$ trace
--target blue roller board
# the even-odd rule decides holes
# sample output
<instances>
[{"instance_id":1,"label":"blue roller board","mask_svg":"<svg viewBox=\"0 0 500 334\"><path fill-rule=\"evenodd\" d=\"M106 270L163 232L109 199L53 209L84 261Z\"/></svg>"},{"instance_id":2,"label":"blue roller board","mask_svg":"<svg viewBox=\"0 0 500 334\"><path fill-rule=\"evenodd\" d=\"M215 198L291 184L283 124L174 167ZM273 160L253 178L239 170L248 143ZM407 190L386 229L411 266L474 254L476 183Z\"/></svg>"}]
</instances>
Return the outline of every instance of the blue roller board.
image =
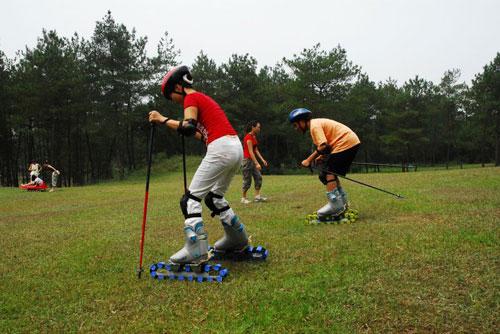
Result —
<instances>
[{"instance_id":1,"label":"blue roller board","mask_svg":"<svg viewBox=\"0 0 500 334\"><path fill-rule=\"evenodd\" d=\"M216 250L211 246L209 246L209 250L213 250L213 257L215 260L246 261L265 261L269 254L269 251L263 247L259 245L260 246L247 246L241 250L225 251Z\"/></svg>"},{"instance_id":2,"label":"blue roller board","mask_svg":"<svg viewBox=\"0 0 500 334\"><path fill-rule=\"evenodd\" d=\"M170 262L158 262L150 266L150 275L153 279L162 280L173 280L194 282L192 281L201 282L221 282L229 275L229 270L223 267L219 264L210 264L206 262L198 264L177 264Z\"/></svg>"}]
</instances>

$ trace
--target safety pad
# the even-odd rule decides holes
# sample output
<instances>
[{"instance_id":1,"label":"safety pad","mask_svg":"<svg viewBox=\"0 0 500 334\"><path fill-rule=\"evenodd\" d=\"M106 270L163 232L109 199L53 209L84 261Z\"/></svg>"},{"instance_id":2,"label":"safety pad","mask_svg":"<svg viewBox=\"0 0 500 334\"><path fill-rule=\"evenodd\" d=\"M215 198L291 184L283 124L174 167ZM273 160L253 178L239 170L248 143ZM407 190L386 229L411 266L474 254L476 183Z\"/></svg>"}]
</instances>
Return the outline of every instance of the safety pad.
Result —
<instances>
[{"instance_id":1,"label":"safety pad","mask_svg":"<svg viewBox=\"0 0 500 334\"><path fill-rule=\"evenodd\" d=\"M161 281L163 280L194 281L201 283L202 282L222 282L229 274L229 270L223 267L219 264L210 264L206 263L198 264L177 264L170 262L158 262L150 266L150 276L154 279Z\"/></svg>"},{"instance_id":2,"label":"safety pad","mask_svg":"<svg viewBox=\"0 0 500 334\"><path fill-rule=\"evenodd\" d=\"M221 195L216 194L210 191L205 198L205 203L207 206L211 211L211 217L215 217L216 215L220 215L221 213L230 209L230 205L223 206L225 207L218 209L213 200L214 198L221 199L225 198Z\"/></svg>"},{"instance_id":3,"label":"safety pad","mask_svg":"<svg viewBox=\"0 0 500 334\"><path fill-rule=\"evenodd\" d=\"M268 250L262 246L247 246L243 249L238 251L226 251L214 250L213 246L209 246L209 250L213 250L213 259L221 261L225 260L236 261L262 261L266 260L269 254Z\"/></svg>"}]
</instances>

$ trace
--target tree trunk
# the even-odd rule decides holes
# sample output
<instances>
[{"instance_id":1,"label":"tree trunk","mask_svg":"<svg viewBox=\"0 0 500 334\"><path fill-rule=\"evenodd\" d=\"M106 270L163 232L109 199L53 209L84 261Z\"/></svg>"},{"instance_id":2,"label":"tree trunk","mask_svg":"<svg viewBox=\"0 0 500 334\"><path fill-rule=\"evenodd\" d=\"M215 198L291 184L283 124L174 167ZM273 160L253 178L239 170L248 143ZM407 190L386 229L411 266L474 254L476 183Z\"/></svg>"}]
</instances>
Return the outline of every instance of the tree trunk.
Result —
<instances>
[{"instance_id":1,"label":"tree trunk","mask_svg":"<svg viewBox=\"0 0 500 334\"><path fill-rule=\"evenodd\" d=\"M495 111L496 117L495 136L495 166L500 166L500 151L499 153L500 147L500 111Z\"/></svg>"},{"instance_id":2,"label":"tree trunk","mask_svg":"<svg viewBox=\"0 0 500 334\"><path fill-rule=\"evenodd\" d=\"M95 182L96 175L95 174L96 167L94 164L92 152L92 146L90 142L90 137L89 139L88 131L85 131L86 144L88 153L88 159L90 163L90 169L91 181L92 183Z\"/></svg>"}]
</instances>

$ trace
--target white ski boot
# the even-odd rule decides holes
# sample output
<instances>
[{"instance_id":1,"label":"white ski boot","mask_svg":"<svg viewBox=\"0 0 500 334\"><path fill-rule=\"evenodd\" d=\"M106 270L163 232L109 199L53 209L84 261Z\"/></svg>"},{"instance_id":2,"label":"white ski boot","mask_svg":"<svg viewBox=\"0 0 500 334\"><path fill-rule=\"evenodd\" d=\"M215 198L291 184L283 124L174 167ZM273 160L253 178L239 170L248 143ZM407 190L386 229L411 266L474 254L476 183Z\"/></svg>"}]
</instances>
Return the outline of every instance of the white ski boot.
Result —
<instances>
[{"instance_id":1,"label":"white ski boot","mask_svg":"<svg viewBox=\"0 0 500 334\"><path fill-rule=\"evenodd\" d=\"M199 221L190 224L186 224L184 230L186 242L183 248L170 257L170 262L176 264L198 264L209 261L207 233L204 232L203 222Z\"/></svg>"}]
</instances>

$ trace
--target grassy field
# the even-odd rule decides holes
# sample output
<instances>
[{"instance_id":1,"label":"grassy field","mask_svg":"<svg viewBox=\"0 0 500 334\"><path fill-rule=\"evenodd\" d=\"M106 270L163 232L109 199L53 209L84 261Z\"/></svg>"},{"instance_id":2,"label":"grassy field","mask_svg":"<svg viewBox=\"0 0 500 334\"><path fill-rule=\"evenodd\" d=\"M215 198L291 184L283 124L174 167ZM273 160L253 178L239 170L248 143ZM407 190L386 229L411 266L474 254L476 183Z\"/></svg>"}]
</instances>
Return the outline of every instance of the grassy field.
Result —
<instances>
[{"instance_id":1,"label":"grassy field","mask_svg":"<svg viewBox=\"0 0 500 334\"><path fill-rule=\"evenodd\" d=\"M359 220L352 225L305 226L303 217L324 204L325 198L322 186L314 175L265 176L263 191L271 200L267 203L239 204L241 177L236 177L227 196L236 212L241 216L255 244L262 244L271 251L266 263L224 263L231 271L225 283L158 282L145 275L138 281L135 272L138 266L140 231L144 190L144 176L136 176L129 180L79 188L65 188L53 193L27 193L16 189L0 188L0 333L354 333L498 333L500 326L500 250L500 168L478 168L474 169L429 172L351 175L359 180L403 194L408 199L402 200L350 183L344 183L353 207L360 211ZM183 245L182 218L178 204L182 189L182 174L154 167L150 193L150 205L145 246L145 265L166 259ZM218 221L209 217L205 208L204 216L211 243L223 234Z\"/></svg>"}]
</instances>

